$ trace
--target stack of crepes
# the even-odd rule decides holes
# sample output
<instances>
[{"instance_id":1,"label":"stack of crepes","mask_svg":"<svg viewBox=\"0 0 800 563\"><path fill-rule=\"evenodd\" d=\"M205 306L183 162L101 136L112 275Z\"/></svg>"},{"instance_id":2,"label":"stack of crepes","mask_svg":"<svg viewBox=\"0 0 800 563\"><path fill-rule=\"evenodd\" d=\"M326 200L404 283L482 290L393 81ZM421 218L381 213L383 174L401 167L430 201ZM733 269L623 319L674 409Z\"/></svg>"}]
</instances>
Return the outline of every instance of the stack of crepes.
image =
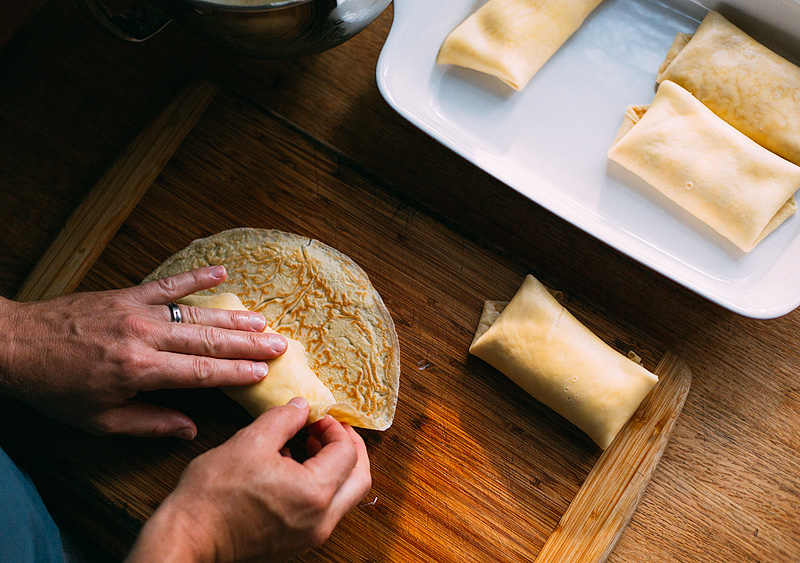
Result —
<instances>
[{"instance_id":1,"label":"stack of crepes","mask_svg":"<svg viewBox=\"0 0 800 563\"><path fill-rule=\"evenodd\" d=\"M226 231L194 242L168 259L147 277L147 281L210 265L224 265L228 272L227 281L211 290L187 297L179 302L190 306L253 310L265 315L269 330L286 336L290 344L283 355L268 362L269 370L266 378L253 386L225 388L224 392L256 416L297 396L305 397L310 404L309 423L330 415L342 422L369 429L384 430L392 424L398 395L400 369L398 339L391 316L363 270L344 254L318 241L281 231L243 228Z\"/></svg>"},{"instance_id":2,"label":"stack of crepes","mask_svg":"<svg viewBox=\"0 0 800 563\"><path fill-rule=\"evenodd\" d=\"M662 193L747 253L798 209L793 196L800 184L800 69L751 38L716 12L709 12L693 36L679 34L658 73L659 89L650 106L631 106L608 154L609 158L638 175Z\"/></svg>"}]
</instances>

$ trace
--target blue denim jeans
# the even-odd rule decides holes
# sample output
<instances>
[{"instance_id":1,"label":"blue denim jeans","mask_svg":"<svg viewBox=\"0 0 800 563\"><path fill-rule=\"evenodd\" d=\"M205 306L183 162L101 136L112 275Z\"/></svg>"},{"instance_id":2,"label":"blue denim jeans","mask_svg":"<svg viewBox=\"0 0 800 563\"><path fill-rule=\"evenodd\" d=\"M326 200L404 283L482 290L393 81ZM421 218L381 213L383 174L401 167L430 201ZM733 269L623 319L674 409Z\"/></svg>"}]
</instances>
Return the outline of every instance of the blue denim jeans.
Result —
<instances>
[{"instance_id":1,"label":"blue denim jeans","mask_svg":"<svg viewBox=\"0 0 800 563\"><path fill-rule=\"evenodd\" d=\"M62 563L64 559L60 532L47 510L30 478L17 467L4 451L0 448L0 563L55 562Z\"/></svg>"}]
</instances>

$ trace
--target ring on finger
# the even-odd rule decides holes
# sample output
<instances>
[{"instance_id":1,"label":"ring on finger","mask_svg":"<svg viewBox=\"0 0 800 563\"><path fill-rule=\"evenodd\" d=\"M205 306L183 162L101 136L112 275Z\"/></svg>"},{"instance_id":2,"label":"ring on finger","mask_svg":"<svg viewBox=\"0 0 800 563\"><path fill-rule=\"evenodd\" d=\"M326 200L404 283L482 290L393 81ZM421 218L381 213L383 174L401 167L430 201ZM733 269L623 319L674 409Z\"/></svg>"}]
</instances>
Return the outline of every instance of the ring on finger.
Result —
<instances>
[{"instance_id":1,"label":"ring on finger","mask_svg":"<svg viewBox=\"0 0 800 563\"><path fill-rule=\"evenodd\" d=\"M167 306L169 310L170 314L170 322L181 323L182 321L182 315L180 309L177 304L173 303L168 303Z\"/></svg>"}]
</instances>

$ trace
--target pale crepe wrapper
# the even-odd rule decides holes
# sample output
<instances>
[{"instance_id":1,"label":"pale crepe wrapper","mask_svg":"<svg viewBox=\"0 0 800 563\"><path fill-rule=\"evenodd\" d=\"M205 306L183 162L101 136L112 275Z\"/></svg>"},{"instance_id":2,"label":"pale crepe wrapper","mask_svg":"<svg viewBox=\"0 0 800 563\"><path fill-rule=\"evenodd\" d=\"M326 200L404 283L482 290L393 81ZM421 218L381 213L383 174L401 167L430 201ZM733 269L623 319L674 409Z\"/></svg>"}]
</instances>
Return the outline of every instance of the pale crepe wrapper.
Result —
<instances>
[{"instance_id":1,"label":"pale crepe wrapper","mask_svg":"<svg viewBox=\"0 0 800 563\"><path fill-rule=\"evenodd\" d=\"M245 408L254 418L276 406L284 405L293 397L303 397L308 401L310 408L307 424L314 423L329 414L338 421L357 426L369 426L371 421L348 404L336 402L331 392L319 379L309 367L305 349L299 341L287 337L287 350L278 358L267 360L268 374L264 379L253 385L241 387L222 387L223 392ZM238 297L230 292L214 295L191 295L177 301L189 306L235 310L247 310ZM269 327L265 327L264 332L277 333Z\"/></svg>"},{"instance_id":2,"label":"pale crepe wrapper","mask_svg":"<svg viewBox=\"0 0 800 563\"><path fill-rule=\"evenodd\" d=\"M586 18L602 0L490 0L453 30L448 36L441 47L437 57L437 64L451 64L475 70L495 76L515 90L521 90L547 61L580 26Z\"/></svg>"},{"instance_id":3,"label":"pale crepe wrapper","mask_svg":"<svg viewBox=\"0 0 800 563\"><path fill-rule=\"evenodd\" d=\"M760 44L716 12L709 12L693 35L678 34L658 72L657 81L672 81L687 90L718 116L762 146L795 164L800 165L800 68Z\"/></svg>"},{"instance_id":4,"label":"pale crepe wrapper","mask_svg":"<svg viewBox=\"0 0 800 563\"><path fill-rule=\"evenodd\" d=\"M399 344L391 315L364 271L346 255L316 240L275 230L242 228L225 231L195 241L169 258L144 280L148 281L201 267L220 264L227 268L227 281L190 298L200 305L232 309L246 309L263 314L270 329L290 339L288 352L269 363L269 372L266 378L254 386L224 390L255 416L296 396L304 396L312 406L310 420L329 414L343 422L369 429L384 430L392 425L397 401L400 375Z\"/></svg>"},{"instance_id":5,"label":"pale crepe wrapper","mask_svg":"<svg viewBox=\"0 0 800 563\"><path fill-rule=\"evenodd\" d=\"M628 108L621 128L607 156L640 177L670 199L746 252L750 251L797 210L797 206L792 196L800 186L800 168L764 148L719 118L686 90L670 81L663 81L653 101L649 106L633 106Z\"/></svg>"},{"instance_id":6,"label":"pale crepe wrapper","mask_svg":"<svg viewBox=\"0 0 800 563\"><path fill-rule=\"evenodd\" d=\"M654 374L610 347L569 313L537 279L529 274L507 306L500 302L488 302L477 333L469 351L499 370L532 396L581 429L602 449L607 448L659 379Z\"/></svg>"}]
</instances>

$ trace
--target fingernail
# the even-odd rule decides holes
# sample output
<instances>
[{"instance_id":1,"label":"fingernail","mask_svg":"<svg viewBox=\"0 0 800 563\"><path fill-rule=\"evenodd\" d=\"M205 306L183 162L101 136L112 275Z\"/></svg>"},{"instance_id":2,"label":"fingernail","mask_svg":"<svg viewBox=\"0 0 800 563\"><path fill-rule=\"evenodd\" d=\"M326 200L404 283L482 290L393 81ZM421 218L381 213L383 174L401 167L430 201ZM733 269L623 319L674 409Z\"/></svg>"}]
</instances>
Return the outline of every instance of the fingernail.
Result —
<instances>
[{"instance_id":1,"label":"fingernail","mask_svg":"<svg viewBox=\"0 0 800 563\"><path fill-rule=\"evenodd\" d=\"M266 321L262 314L255 314L250 316L250 323L253 330L259 331L263 331L266 326Z\"/></svg>"},{"instance_id":2,"label":"fingernail","mask_svg":"<svg viewBox=\"0 0 800 563\"><path fill-rule=\"evenodd\" d=\"M260 380L264 378L268 373L268 367L266 363L262 362L253 362L252 369L253 374L256 379Z\"/></svg>"},{"instance_id":3,"label":"fingernail","mask_svg":"<svg viewBox=\"0 0 800 563\"><path fill-rule=\"evenodd\" d=\"M270 335L270 348L276 353L283 353L286 349L288 344L286 338L278 334Z\"/></svg>"},{"instance_id":4,"label":"fingernail","mask_svg":"<svg viewBox=\"0 0 800 563\"><path fill-rule=\"evenodd\" d=\"M185 428L178 431L175 435L177 438L185 440L193 440L195 437L195 433L193 429L189 428Z\"/></svg>"},{"instance_id":5,"label":"fingernail","mask_svg":"<svg viewBox=\"0 0 800 563\"><path fill-rule=\"evenodd\" d=\"M221 265L217 265L210 268L209 272L211 276L216 279L219 279L225 276L225 267Z\"/></svg>"},{"instance_id":6,"label":"fingernail","mask_svg":"<svg viewBox=\"0 0 800 563\"><path fill-rule=\"evenodd\" d=\"M286 404L294 406L300 409L304 409L308 407L308 402L305 398L301 397L294 397Z\"/></svg>"}]
</instances>

